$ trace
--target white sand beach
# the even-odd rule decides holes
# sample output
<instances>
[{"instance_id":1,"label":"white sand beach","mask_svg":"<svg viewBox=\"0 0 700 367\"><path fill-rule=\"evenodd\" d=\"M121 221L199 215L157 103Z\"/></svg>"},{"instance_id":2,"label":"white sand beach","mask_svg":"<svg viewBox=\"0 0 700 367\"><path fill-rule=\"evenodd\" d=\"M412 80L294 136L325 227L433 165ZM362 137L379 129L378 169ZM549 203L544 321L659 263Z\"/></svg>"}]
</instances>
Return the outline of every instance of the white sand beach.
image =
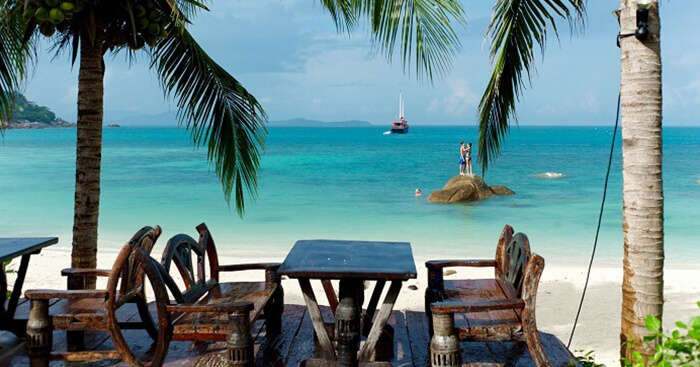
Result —
<instances>
[{"instance_id":1,"label":"white sand beach","mask_svg":"<svg viewBox=\"0 0 700 367\"><path fill-rule=\"evenodd\" d=\"M609 366L617 366L620 319L621 295L620 287L622 276L621 267L605 266L594 266L587 297L570 350L595 350L597 359ZM540 330L554 334L566 343L570 333L585 276L585 267L546 266L539 288L537 307L538 326ZM665 302L664 318L666 327L672 327L676 320L685 321L699 312L695 303L700 300L700 270L689 267L677 268L667 266L665 273ZM31 258L24 289L42 288L65 289L65 280L60 275L60 269L70 266L70 252L64 248L47 248L40 254ZM397 309L423 310L423 294L426 284L426 274L423 264L426 259L416 258L418 278L407 282L397 302ZM294 304L303 304L303 299L298 285L295 280L284 279L285 303ZM250 258L229 256L221 256L221 264L267 261L282 261L283 255L276 256ZM446 278L470 277L481 278L493 276L491 269L468 269L452 268L458 272ZM116 249L106 249L99 252L99 268L110 268L116 256ZM236 274L227 274L225 279L261 279L263 275L253 272L243 272ZM325 304L321 286L315 282L318 299ZM7 276L10 284L15 280L12 273ZM156 246L153 253L159 255L161 248ZM408 289L409 284L417 286L417 290ZM19 265L15 262L9 266L14 269ZM106 282L102 279L98 286L104 286Z\"/></svg>"}]
</instances>

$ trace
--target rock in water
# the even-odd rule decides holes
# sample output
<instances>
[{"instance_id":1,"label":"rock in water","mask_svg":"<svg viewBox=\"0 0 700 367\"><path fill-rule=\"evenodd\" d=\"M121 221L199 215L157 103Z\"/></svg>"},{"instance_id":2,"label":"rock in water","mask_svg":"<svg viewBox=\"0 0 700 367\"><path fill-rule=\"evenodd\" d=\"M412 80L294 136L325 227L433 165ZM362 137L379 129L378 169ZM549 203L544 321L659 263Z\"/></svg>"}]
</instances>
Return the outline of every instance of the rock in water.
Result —
<instances>
[{"instance_id":1,"label":"rock in water","mask_svg":"<svg viewBox=\"0 0 700 367\"><path fill-rule=\"evenodd\" d=\"M476 175L471 175L463 176L459 175L450 179L445 185L442 190L432 192L428 198L429 201L435 203L452 203L470 201L482 200L490 197L494 195L514 195L513 191L504 186L497 186L489 187L482 178Z\"/></svg>"}]
</instances>

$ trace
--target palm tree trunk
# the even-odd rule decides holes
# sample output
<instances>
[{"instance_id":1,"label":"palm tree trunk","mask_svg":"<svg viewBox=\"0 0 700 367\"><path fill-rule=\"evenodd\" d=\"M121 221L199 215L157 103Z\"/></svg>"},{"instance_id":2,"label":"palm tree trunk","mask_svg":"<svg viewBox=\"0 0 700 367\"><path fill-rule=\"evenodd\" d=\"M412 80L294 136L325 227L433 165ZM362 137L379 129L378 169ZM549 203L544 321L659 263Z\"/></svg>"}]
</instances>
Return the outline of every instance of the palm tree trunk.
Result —
<instances>
[{"instance_id":1,"label":"palm tree trunk","mask_svg":"<svg viewBox=\"0 0 700 367\"><path fill-rule=\"evenodd\" d=\"M649 36L644 42L632 37L626 37L621 40L621 101L623 153L623 221L624 243L621 332L621 357L629 357L630 352L624 344L632 340L640 342L648 332L645 327L646 315L653 315L661 319L663 308L663 285L664 251L662 166L662 90L660 48L660 21L657 0L651 0L649 11ZM622 34L634 33L636 29L636 13L639 0L620 0L620 25ZM653 343L636 345L634 348L646 356L654 354Z\"/></svg>"},{"instance_id":2,"label":"palm tree trunk","mask_svg":"<svg viewBox=\"0 0 700 367\"><path fill-rule=\"evenodd\" d=\"M103 113L103 96L104 68L102 43L98 36L93 43L89 42L88 37L81 38L78 104L76 172L75 202L71 267L78 268L96 268L98 222L100 191L100 177ZM95 288L95 277L83 282L81 278L68 279L68 288L73 289Z\"/></svg>"}]
</instances>

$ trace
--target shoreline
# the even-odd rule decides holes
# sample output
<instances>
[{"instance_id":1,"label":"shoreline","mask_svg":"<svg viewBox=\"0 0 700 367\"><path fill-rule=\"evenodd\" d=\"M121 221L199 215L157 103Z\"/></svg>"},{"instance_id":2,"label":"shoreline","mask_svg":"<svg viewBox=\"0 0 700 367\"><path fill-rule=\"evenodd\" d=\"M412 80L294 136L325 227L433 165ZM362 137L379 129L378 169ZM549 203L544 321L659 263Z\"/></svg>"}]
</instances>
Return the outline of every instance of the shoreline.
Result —
<instances>
[{"instance_id":1,"label":"shoreline","mask_svg":"<svg viewBox=\"0 0 700 367\"><path fill-rule=\"evenodd\" d=\"M572 352L594 350L597 360L609 366L617 365L619 337L622 267L594 264L588 290L571 348ZM585 277L586 266L572 266L558 264L546 266L539 286L537 303L538 329L556 335L565 345L568 340ZM665 302L664 318L666 327L673 327L675 321L685 321L699 313L695 304L700 298L700 284L689 284L688 279L700 279L700 271L697 266L693 269L665 268ZM70 266L70 251L64 247L45 248L39 255L32 256L23 291L34 288L53 289L65 289L65 278L60 276L60 269ZM424 310L423 292L427 284L426 273L423 263L429 258L425 256L415 256L418 278L406 282L396 304L396 309ZM283 253L250 254L223 250L218 253L222 264L283 260ZM305 304L296 280L284 279L285 304ZM494 276L491 269L453 268L457 272L445 278L486 278ZM98 268L110 268L119 249L111 246L102 246L99 251ZM262 279L262 274L251 271L226 274L226 280L241 280ZM327 304L319 282L312 282L321 304ZM152 253L158 259L163 246L156 246ZM16 274L8 273L8 284L13 284ZM11 270L18 267L18 258L9 265ZM98 287L104 287L107 279L98 279ZM371 288L367 288L366 300L370 298ZM408 289L412 285L417 286L417 290Z\"/></svg>"}]
</instances>

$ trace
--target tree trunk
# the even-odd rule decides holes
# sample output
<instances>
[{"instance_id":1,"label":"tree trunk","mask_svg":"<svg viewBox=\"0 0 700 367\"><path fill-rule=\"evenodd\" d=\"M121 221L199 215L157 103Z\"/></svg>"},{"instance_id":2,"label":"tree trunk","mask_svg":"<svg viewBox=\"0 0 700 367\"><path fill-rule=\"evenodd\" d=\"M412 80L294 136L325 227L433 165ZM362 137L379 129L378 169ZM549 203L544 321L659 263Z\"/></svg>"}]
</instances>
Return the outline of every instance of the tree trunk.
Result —
<instances>
[{"instance_id":1,"label":"tree trunk","mask_svg":"<svg viewBox=\"0 0 700 367\"><path fill-rule=\"evenodd\" d=\"M645 327L646 315L653 315L661 319L663 307L663 278L664 256L662 164L662 92L660 48L660 25L658 0L651 0L649 10L649 37L642 42L633 36L621 38L621 101L623 153L623 221L624 243L621 330L621 356L628 357L631 353L624 344L633 340L639 342L634 348L646 356L654 354L653 343L641 344L643 337L649 333ZM620 0L620 20L621 34L635 33L638 0Z\"/></svg>"},{"instance_id":2,"label":"tree trunk","mask_svg":"<svg viewBox=\"0 0 700 367\"><path fill-rule=\"evenodd\" d=\"M92 44L87 37L81 38L78 104L75 202L71 267L79 268L95 268L96 264L100 189L101 150L102 141L104 64L103 59L102 43L99 37ZM68 279L68 285L69 289L86 289L95 287L95 278L93 277L84 282L78 278Z\"/></svg>"}]
</instances>

